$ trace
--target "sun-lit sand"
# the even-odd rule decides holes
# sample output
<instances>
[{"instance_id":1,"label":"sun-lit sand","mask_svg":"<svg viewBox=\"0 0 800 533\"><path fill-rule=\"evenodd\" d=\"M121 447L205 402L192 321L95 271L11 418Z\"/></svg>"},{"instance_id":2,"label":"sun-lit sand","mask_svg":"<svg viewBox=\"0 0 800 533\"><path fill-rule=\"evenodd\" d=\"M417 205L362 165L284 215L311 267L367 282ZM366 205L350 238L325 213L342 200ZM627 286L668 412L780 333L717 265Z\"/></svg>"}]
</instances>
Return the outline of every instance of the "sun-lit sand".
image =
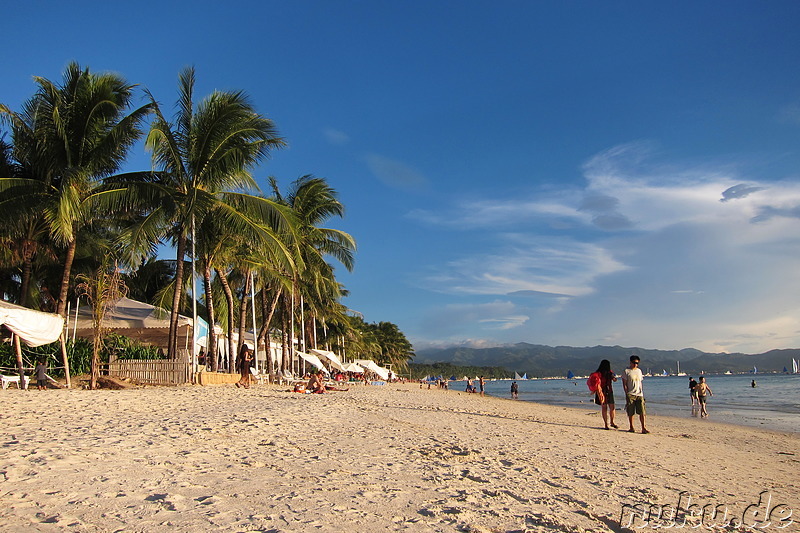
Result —
<instances>
[{"instance_id":1,"label":"sun-lit sand","mask_svg":"<svg viewBox=\"0 0 800 533\"><path fill-rule=\"evenodd\" d=\"M626 433L627 420L615 431L603 431L599 413L422 388L410 385L354 386L347 392L303 396L278 387L259 386L246 390L229 386L102 390L0 391L3 407L0 417L0 530L7 531L550 531L619 531L624 505L667 506L687 505L727 507L730 518L753 512L766 490L776 519L794 509L796 522L782 531L798 530L800 511L800 437L714 423L710 420L650 417L648 435Z\"/></svg>"}]
</instances>

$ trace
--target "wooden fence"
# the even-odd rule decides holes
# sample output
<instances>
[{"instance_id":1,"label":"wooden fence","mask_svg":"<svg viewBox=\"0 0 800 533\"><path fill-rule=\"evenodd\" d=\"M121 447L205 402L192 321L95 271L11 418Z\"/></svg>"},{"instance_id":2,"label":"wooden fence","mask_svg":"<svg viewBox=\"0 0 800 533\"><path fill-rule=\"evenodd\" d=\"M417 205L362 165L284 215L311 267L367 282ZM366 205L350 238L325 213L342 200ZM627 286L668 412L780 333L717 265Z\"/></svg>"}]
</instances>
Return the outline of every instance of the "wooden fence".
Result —
<instances>
[{"instance_id":1,"label":"wooden fence","mask_svg":"<svg viewBox=\"0 0 800 533\"><path fill-rule=\"evenodd\" d=\"M188 361L182 360L117 360L107 364L108 375L127 378L139 384L160 385L179 385L192 383L192 370L191 365Z\"/></svg>"}]
</instances>

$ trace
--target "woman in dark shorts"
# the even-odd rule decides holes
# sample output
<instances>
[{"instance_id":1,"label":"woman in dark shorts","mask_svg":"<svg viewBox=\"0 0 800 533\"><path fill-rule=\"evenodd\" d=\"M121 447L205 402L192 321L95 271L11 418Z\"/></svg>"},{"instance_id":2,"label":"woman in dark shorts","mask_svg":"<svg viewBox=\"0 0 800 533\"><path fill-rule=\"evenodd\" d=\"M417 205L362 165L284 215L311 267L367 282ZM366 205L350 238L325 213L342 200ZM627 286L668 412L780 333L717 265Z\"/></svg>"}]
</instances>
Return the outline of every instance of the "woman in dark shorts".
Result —
<instances>
[{"instance_id":1,"label":"woman in dark shorts","mask_svg":"<svg viewBox=\"0 0 800 533\"><path fill-rule=\"evenodd\" d=\"M602 417L607 431L611 427L617 430L618 426L615 423L615 403L613 391L613 382L617 381L616 375L612 372L609 360L602 360L596 372L599 376L599 385L595 394L595 403L601 406Z\"/></svg>"}]
</instances>

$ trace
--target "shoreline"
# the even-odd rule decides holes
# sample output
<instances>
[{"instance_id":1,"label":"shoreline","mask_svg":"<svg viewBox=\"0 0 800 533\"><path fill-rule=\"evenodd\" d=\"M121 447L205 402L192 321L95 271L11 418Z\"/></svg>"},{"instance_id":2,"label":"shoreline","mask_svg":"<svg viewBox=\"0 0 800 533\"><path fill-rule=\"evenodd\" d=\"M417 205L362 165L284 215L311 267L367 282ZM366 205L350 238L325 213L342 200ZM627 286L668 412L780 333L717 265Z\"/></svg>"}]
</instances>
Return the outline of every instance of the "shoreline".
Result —
<instances>
[{"instance_id":1,"label":"shoreline","mask_svg":"<svg viewBox=\"0 0 800 533\"><path fill-rule=\"evenodd\" d=\"M795 430L787 429L778 429L771 427L763 427L763 423L756 425L749 423L738 423L727 420L716 419L713 415L708 418L702 419L694 415L679 416L674 414L652 413L651 405L656 405L658 409L671 408L675 406L647 402L648 413L647 418L659 418L670 419L674 424L679 424L683 421L692 420L700 424L712 424L744 429L774 433L785 435L795 435L800 436L800 426L795 426ZM600 413L600 406L588 401L574 405L558 405L526 400L516 400L495 395L487 395L487 397L513 402L522 402L550 407L572 409L581 412L596 412L600 424L602 424ZM615 416L621 431L624 427L618 423L621 419L627 427L627 415L623 404L621 408L618 403L615 409ZM635 418L635 425L638 429L638 418ZM463 393L464 391L449 391Z\"/></svg>"},{"instance_id":2,"label":"shoreline","mask_svg":"<svg viewBox=\"0 0 800 533\"><path fill-rule=\"evenodd\" d=\"M691 407L684 409L684 415L656 413L655 410L667 409L673 411L679 408L673 405L647 402L648 417L673 419L676 423L687 420L693 420L701 424L711 423L740 428L784 434L793 434L800 435L800 425L796 424L794 420L785 420L789 418L795 418L799 416L792 413L768 412L757 410L750 410L752 414L763 413L769 418L770 423L778 422L783 428L767 427L767 423L761 422L757 425L753 422L738 422L729 420L730 414L726 414L723 420L719 418L719 413L728 413L724 408L714 407L714 411L709 418L701 419L691 412ZM599 417L600 407L589 401L579 402L574 405L566 404L551 404L527 400L516 400L495 395L486 395L490 397L510 401L519 401L552 407L563 407L580 411L592 411L596 410ZM627 420L624 404L620 407L618 403L615 410L616 418L620 417ZM651 406L655 406L654 410Z\"/></svg>"},{"instance_id":3,"label":"shoreline","mask_svg":"<svg viewBox=\"0 0 800 533\"><path fill-rule=\"evenodd\" d=\"M697 503L723 505L741 514L767 490L774 501L800 512L798 470L798 435L698 420L648 416L649 435L602 430L599 412L460 392L420 389L418 384L391 384L383 386L351 386L349 391L310 396L287 392L285 387L262 385L246 390L227 387L142 388L117 391L3 391L6 409L0 427L0 520L9 530L50 531L193 531L200 528L224 531L268 530L273 531L518 531L522 530L621 531L618 523L625 505L676 505L681 494L693 495Z\"/></svg>"}]
</instances>

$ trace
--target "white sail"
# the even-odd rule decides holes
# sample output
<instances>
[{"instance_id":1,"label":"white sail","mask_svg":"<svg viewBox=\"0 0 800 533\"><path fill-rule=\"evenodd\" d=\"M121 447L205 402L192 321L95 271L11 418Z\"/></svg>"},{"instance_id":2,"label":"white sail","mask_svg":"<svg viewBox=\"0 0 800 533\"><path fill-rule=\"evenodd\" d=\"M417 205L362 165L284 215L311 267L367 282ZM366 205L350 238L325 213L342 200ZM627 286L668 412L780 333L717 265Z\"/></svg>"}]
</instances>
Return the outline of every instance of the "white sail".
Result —
<instances>
[{"instance_id":1,"label":"white sail","mask_svg":"<svg viewBox=\"0 0 800 533\"><path fill-rule=\"evenodd\" d=\"M793 369L792 372L796 374L798 373L798 360L793 358L792 361L792 365Z\"/></svg>"},{"instance_id":2,"label":"white sail","mask_svg":"<svg viewBox=\"0 0 800 533\"><path fill-rule=\"evenodd\" d=\"M516 371L515 374L514 378L515 380L519 380L523 379L522 376L520 376Z\"/></svg>"}]
</instances>

